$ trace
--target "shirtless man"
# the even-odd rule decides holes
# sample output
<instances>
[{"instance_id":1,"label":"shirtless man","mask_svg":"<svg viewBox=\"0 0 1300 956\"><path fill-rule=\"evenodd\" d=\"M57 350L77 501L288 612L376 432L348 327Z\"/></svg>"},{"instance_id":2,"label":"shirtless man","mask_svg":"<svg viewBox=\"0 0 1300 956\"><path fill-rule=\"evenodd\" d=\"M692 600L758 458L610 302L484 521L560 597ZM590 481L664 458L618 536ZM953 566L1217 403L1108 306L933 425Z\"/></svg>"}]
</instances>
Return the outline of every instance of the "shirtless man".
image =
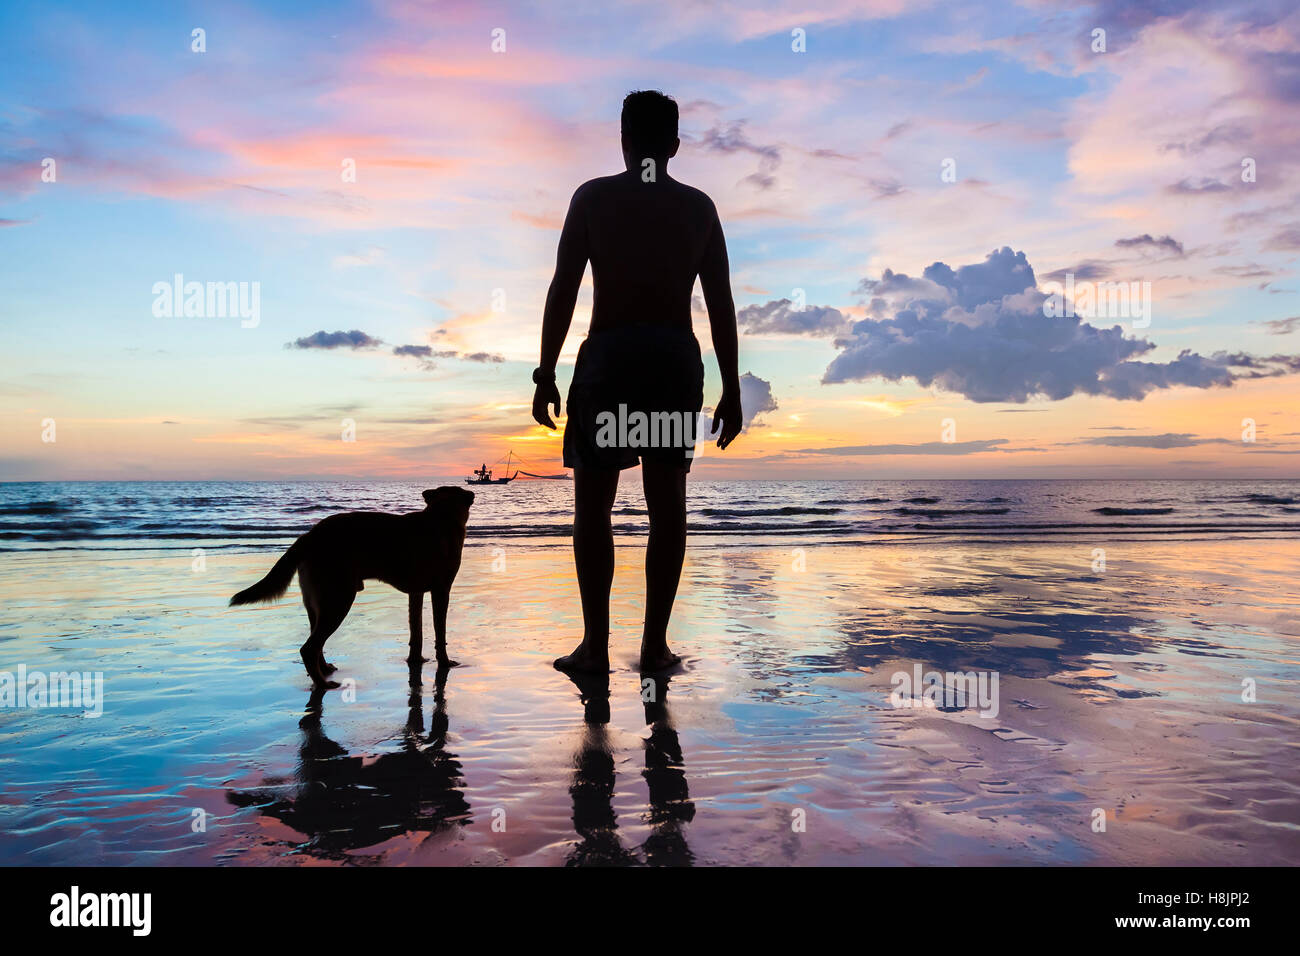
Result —
<instances>
[{"instance_id":1,"label":"shirtless man","mask_svg":"<svg viewBox=\"0 0 1300 956\"><path fill-rule=\"evenodd\" d=\"M608 673L609 597L615 565L611 515L621 469L640 463L650 528L646 559L646 605L639 664L643 673L664 670L681 660L668 649L666 632L684 558L686 531L686 482L703 395L703 364L691 321L691 294L699 275L724 388L712 421L719 449L725 449L742 429L737 355L737 332L724 237L714 204L706 194L667 176L667 164L679 149L677 103L658 91L629 93L622 107L622 148L626 172L585 182L573 195L559 242L556 270L546 300L532 412L537 423L556 428L548 409L561 410L554 372L569 326L587 261L591 261L594 292L590 331L578 354L568 398L563 458L573 471L575 496L574 553L584 620L583 640L573 652L554 661L558 669ZM690 417L690 440L654 447L609 441L597 419L618 414L621 404L630 412Z\"/></svg>"}]
</instances>

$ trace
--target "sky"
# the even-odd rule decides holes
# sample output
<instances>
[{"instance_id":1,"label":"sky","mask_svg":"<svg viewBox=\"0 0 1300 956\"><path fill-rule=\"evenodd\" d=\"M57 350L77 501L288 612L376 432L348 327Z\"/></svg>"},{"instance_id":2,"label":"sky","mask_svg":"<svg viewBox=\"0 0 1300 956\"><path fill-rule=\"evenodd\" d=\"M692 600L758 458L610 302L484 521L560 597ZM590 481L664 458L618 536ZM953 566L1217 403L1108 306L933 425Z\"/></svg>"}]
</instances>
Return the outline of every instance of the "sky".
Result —
<instances>
[{"instance_id":1,"label":"sky","mask_svg":"<svg viewBox=\"0 0 1300 956\"><path fill-rule=\"evenodd\" d=\"M1300 451L1300 10L1293 3L933 2L822 0L815 2L376 3L8 3L0 18L0 480L396 478L461 475L512 450L536 473L560 472L561 434L534 424L529 413L543 307L564 210L579 183L620 171L619 106L629 90L661 88L680 103L682 145L668 172L714 198L730 249L747 429L726 452L703 448L692 473L707 478L1027 478L1296 477ZM590 318L588 272L558 374L563 391ZM693 321L705 351L707 407L721 388L701 304ZM238 283L245 310L228 315L207 300L208 283Z\"/></svg>"}]
</instances>

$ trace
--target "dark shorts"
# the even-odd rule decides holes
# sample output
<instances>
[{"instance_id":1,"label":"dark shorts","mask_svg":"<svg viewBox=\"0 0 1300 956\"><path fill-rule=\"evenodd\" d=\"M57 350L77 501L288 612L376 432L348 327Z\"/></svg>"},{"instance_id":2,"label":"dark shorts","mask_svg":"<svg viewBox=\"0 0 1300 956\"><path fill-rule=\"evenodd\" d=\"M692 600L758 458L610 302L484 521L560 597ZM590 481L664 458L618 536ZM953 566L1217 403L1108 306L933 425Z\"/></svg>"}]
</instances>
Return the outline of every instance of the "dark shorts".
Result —
<instances>
[{"instance_id":1,"label":"dark shorts","mask_svg":"<svg viewBox=\"0 0 1300 956\"><path fill-rule=\"evenodd\" d=\"M639 324L608 329L589 334L579 350L567 402L567 420L563 441L564 467L628 468L645 460L691 468L703 395L704 372L699 343L690 329Z\"/></svg>"}]
</instances>

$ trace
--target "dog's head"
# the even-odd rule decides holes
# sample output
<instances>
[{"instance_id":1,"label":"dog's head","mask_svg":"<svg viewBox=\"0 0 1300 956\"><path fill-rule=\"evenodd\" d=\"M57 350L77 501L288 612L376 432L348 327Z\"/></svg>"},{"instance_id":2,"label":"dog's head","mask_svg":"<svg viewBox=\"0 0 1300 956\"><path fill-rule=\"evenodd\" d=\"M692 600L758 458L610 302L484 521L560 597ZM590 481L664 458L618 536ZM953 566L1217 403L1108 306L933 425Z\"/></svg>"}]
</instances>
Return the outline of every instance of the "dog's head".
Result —
<instances>
[{"instance_id":1,"label":"dog's head","mask_svg":"<svg viewBox=\"0 0 1300 956\"><path fill-rule=\"evenodd\" d=\"M453 486L443 486L435 489L425 490L422 495L429 510L437 510L447 514L462 515L466 517L475 497L473 492L465 488Z\"/></svg>"}]
</instances>

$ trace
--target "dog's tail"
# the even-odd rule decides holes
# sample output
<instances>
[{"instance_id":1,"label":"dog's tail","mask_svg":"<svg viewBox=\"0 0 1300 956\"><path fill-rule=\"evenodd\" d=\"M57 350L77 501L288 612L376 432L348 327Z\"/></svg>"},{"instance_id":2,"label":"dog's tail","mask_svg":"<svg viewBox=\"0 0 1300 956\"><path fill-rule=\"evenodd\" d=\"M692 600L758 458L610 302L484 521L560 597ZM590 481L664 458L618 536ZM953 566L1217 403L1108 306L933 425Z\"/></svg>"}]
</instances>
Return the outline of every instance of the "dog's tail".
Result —
<instances>
[{"instance_id":1,"label":"dog's tail","mask_svg":"<svg viewBox=\"0 0 1300 956\"><path fill-rule=\"evenodd\" d=\"M299 538L280 558L264 578L250 587L235 594L229 601L231 606L273 601L284 594L304 557L303 538Z\"/></svg>"}]
</instances>

